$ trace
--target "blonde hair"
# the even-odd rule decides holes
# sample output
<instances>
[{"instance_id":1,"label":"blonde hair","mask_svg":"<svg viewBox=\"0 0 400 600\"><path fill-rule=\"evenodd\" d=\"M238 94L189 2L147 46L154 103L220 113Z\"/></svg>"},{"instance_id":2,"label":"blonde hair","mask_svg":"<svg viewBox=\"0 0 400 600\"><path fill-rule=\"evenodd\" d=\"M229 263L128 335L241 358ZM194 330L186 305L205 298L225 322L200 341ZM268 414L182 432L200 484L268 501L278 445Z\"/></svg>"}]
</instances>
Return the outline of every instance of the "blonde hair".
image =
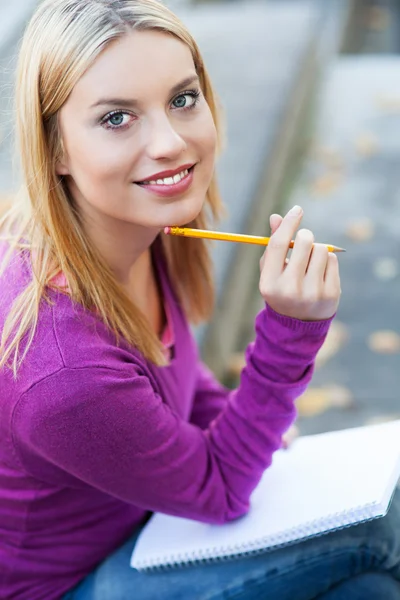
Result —
<instances>
[{"instance_id":1,"label":"blonde hair","mask_svg":"<svg viewBox=\"0 0 400 600\"><path fill-rule=\"evenodd\" d=\"M29 23L22 42L17 70L16 97L17 130L24 182L22 194L0 223L9 247L0 267L0 276L4 271L13 253L29 251L33 274L32 279L15 301L7 317L0 343L0 367L11 366L15 375L32 342L37 324L41 300L51 302L48 289L55 274L61 270L68 280L72 301L98 313L103 322L115 333L117 342L121 335L148 359L158 365L166 364L160 342L142 313L131 301L85 235L79 217L70 201L63 180L56 174L55 165L63 150L58 124L58 113L79 79L108 44L132 30L152 29L169 33L182 41L190 48L203 93L211 111L218 133L220 129L216 99L198 47L190 34L175 15L156 0L43 0ZM168 271L175 291L190 321L196 323L210 316L214 299L209 250L204 241L162 235L162 244ZM218 218L222 207L214 174L202 211L189 226L207 229L209 217ZM20 347L27 336L23 351Z\"/></svg>"}]
</instances>

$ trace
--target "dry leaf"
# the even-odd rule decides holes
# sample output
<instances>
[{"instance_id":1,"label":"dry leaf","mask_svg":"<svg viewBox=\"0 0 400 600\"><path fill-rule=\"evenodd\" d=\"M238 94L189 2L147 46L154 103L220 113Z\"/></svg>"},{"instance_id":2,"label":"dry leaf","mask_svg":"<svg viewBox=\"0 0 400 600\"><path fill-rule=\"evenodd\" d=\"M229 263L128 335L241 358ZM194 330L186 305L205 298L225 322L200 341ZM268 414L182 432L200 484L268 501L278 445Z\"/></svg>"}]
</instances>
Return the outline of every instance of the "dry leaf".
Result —
<instances>
[{"instance_id":1,"label":"dry leaf","mask_svg":"<svg viewBox=\"0 0 400 600\"><path fill-rule=\"evenodd\" d=\"M400 352L400 335L394 331L390 330L382 330L374 332L370 335L367 342L369 347L373 352L387 354L394 354Z\"/></svg>"},{"instance_id":2,"label":"dry leaf","mask_svg":"<svg viewBox=\"0 0 400 600\"><path fill-rule=\"evenodd\" d=\"M342 181L342 175L337 172L328 172L320 176L315 179L311 186L311 192L315 195L328 195L334 191L338 187Z\"/></svg>"},{"instance_id":3,"label":"dry leaf","mask_svg":"<svg viewBox=\"0 0 400 600\"><path fill-rule=\"evenodd\" d=\"M348 331L345 325L338 321L333 321L330 327L324 343L318 353L316 359L316 366L320 367L335 355L348 339Z\"/></svg>"},{"instance_id":4,"label":"dry leaf","mask_svg":"<svg viewBox=\"0 0 400 600\"><path fill-rule=\"evenodd\" d=\"M372 425L384 423L397 420L400 419L400 414L383 414L381 415L377 415L366 420L365 425Z\"/></svg>"},{"instance_id":5,"label":"dry leaf","mask_svg":"<svg viewBox=\"0 0 400 600\"><path fill-rule=\"evenodd\" d=\"M13 201L13 197L9 194L1 194L0 192L0 217L7 210L11 207Z\"/></svg>"},{"instance_id":6,"label":"dry leaf","mask_svg":"<svg viewBox=\"0 0 400 600\"><path fill-rule=\"evenodd\" d=\"M324 412L332 408L349 408L353 403L353 398L350 390L342 386L330 385L318 388L309 388L296 402L299 415L305 417L311 417Z\"/></svg>"},{"instance_id":7,"label":"dry leaf","mask_svg":"<svg viewBox=\"0 0 400 600\"><path fill-rule=\"evenodd\" d=\"M384 112L395 113L400 112L400 97L393 97L380 95L376 99L376 103L379 109Z\"/></svg>"},{"instance_id":8,"label":"dry leaf","mask_svg":"<svg viewBox=\"0 0 400 600\"><path fill-rule=\"evenodd\" d=\"M377 140L375 136L368 132L364 132L357 137L355 141L355 146L356 150L360 156L367 157L373 156L377 153L379 149L379 145Z\"/></svg>"},{"instance_id":9,"label":"dry leaf","mask_svg":"<svg viewBox=\"0 0 400 600\"><path fill-rule=\"evenodd\" d=\"M335 170L339 170L343 169L345 165L344 160L338 151L332 148L326 147L318 146L313 149L312 153L314 159L319 161L329 168Z\"/></svg>"},{"instance_id":10,"label":"dry leaf","mask_svg":"<svg viewBox=\"0 0 400 600\"><path fill-rule=\"evenodd\" d=\"M236 377L240 376L242 370L246 364L244 352L236 352L238 353L233 353L230 357L227 368L228 375Z\"/></svg>"},{"instance_id":11,"label":"dry leaf","mask_svg":"<svg viewBox=\"0 0 400 600\"><path fill-rule=\"evenodd\" d=\"M388 10L383 7L379 6L371 6L367 11L365 17L366 24L368 28L377 31L381 31L387 28L389 24L390 20L390 14Z\"/></svg>"},{"instance_id":12,"label":"dry leaf","mask_svg":"<svg viewBox=\"0 0 400 600\"><path fill-rule=\"evenodd\" d=\"M372 220L367 218L352 222L346 228L346 235L354 241L359 242L368 241L373 237L374 233L374 224Z\"/></svg>"},{"instance_id":13,"label":"dry leaf","mask_svg":"<svg viewBox=\"0 0 400 600\"><path fill-rule=\"evenodd\" d=\"M396 277L398 273L398 264L396 260L390 257L387 257L376 260L373 265L373 271L376 277L382 280L388 280L392 279Z\"/></svg>"}]
</instances>

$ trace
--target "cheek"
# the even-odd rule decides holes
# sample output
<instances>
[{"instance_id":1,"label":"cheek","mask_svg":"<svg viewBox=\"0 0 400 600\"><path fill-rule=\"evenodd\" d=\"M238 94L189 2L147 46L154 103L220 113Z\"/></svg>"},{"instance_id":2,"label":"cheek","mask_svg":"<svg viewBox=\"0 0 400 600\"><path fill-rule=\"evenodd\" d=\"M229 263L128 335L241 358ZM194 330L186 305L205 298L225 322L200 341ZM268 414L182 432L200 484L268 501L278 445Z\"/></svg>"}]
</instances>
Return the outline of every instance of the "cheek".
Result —
<instances>
[{"instance_id":1,"label":"cheek","mask_svg":"<svg viewBox=\"0 0 400 600\"><path fill-rule=\"evenodd\" d=\"M65 146L67 151L70 173L78 186L91 184L92 187L98 184L104 185L108 180L115 179L118 175L122 177L129 168L129 153L125 151L124 144L119 143L111 137L114 134L107 132L99 132L99 135L95 135L84 132L80 132L66 140Z\"/></svg>"},{"instance_id":2,"label":"cheek","mask_svg":"<svg viewBox=\"0 0 400 600\"><path fill-rule=\"evenodd\" d=\"M70 123L65 123L63 134L65 148L67 156L68 168L71 176L79 186L90 181L94 185L96 180L104 185L105 181L122 173L128 166L128 161L130 154L126 150L126 144L113 132L97 129L88 129L82 125L74 126Z\"/></svg>"},{"instance_id":3,"label":"cheek","mask_svg":"<svg viewBox=\"0 0 400 600\"><path fill-rule=\"evenodd\" d=\"M213 165L215 157L217 144L217 134L214 122L211 113L208 108L207 108L201 122L197 123L196 130L198 147L201 151L203 161L211 166Z\"/></svg>"}]
</instances>

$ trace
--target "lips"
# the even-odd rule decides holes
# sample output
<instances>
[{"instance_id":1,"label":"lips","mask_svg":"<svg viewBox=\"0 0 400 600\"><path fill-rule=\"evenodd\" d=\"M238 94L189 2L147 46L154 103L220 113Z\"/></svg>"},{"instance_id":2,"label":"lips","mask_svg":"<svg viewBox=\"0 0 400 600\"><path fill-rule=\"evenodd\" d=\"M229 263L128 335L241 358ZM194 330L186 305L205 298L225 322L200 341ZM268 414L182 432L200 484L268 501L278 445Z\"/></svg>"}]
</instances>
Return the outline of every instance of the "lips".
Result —
<instances>
[{"instance_id":1,"label":"lips","mask_svg":"<svg viewBox=\"0 0 400 600\"><path fill-rule=\"evenodd\" d=\"M195 165L188 169L184 169L183 171L176 170L167 172L167 176L154 180L138 182L137 185L142 189L158 196L167 198L167 197L171 198L182 195L184 193L191 187L194 177ZM157 174L158 178L161 174ZM152 175L154 178L156 175Z\"/></svg>"},{"instance_id":2,"label":"lips","mask_svg":"<svg viewBox=\"0 0 400 600\"><path fill-rule=\"evenodd\" d=\"M139 185L154 184L159 183L161 186L161 180L175 178L175 179L180 175L187 175L187 172L194 167L194 163L189 163L180 166L173 170L167 170L153 174L141 180L134 182ZM166 185L171 184L169 180Z\"/></svg>"}]
</instances>

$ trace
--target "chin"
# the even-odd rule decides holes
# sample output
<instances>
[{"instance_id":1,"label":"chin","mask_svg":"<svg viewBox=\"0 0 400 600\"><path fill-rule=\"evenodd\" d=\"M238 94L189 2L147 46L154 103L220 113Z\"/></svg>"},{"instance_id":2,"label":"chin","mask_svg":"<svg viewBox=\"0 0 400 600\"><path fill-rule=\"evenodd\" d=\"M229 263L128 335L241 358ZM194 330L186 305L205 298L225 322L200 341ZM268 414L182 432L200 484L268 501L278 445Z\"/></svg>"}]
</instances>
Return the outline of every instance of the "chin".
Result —
<instances>
[{"instance_id":1,"label":"chin","mask_svg":"<svg viewBox=\"0 0 400 600\"><path fill-rule=\"evenodd\" d=\"M165 216L169 221L168 223L164 223L163 226L182 226L192 222L200 213L204 205L204 199L200 202L194 202L193 199L186 204L187 205L173 206L171 204L171 209L167 214L167 210Z\"/></svg>"}]
</instances>

